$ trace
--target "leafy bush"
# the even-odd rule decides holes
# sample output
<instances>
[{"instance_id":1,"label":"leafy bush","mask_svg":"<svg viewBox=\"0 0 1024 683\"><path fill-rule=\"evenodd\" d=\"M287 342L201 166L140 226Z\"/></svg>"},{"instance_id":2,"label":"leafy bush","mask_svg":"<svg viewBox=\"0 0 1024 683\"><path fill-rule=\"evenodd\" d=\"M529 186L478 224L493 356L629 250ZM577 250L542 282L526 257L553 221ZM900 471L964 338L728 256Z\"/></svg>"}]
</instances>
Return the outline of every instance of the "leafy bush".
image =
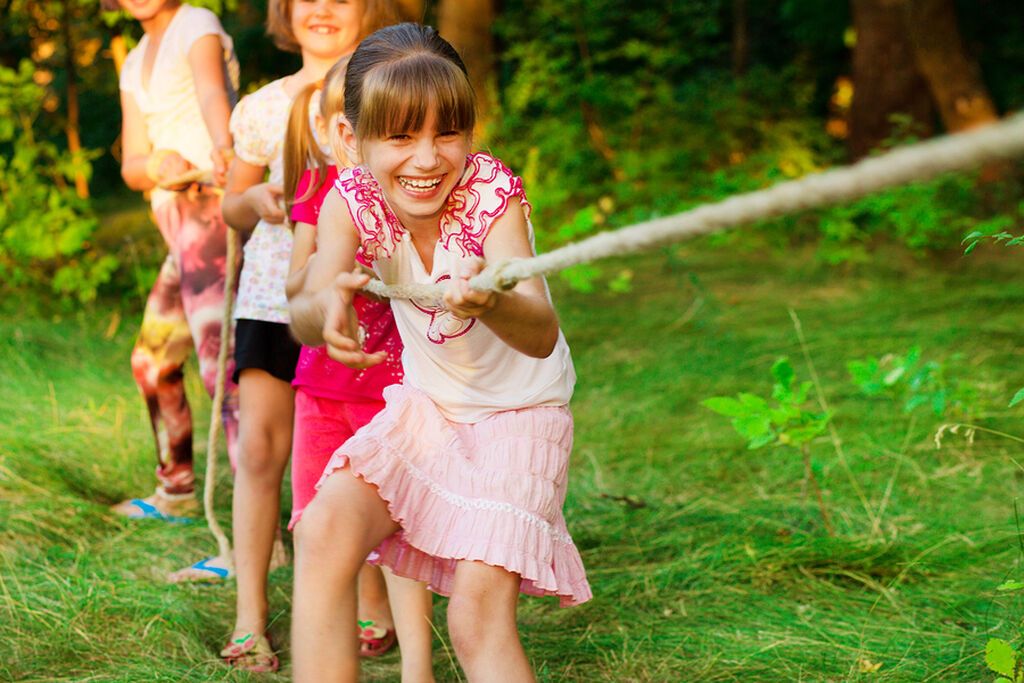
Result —
<instances>
[{"instance_id":1,"label":"leafy bush","mask_svg":"<svg viewBox=\"0 0 1024 683\"><path fill-rule=\"evenodd\" d=\"M905 413L910 413L922 406L928 407L937 418L952 412L968 418L975 412L977 404L977 392L971 384L956 375L956 356L944 362L922 359L920 346L913 346L904 355L888 354L880 358L874 357L848 361L847 367L852 381L864 395L870 397L885 396L903 403Z\"/></svg>"},{"instance_id":2,"label":"leafy bush","mask_svg":"<svg viewBox=\"0 0 1024 683\"><path fill-rule=\"evenodd\" d=\"M0 67L0 174L0 277L6 289L25 288L48 290L58 295L64 303L90 301L96 298L98 288L110 279L119 262L115 255L98 253L89 240L99 225L88 201L79 198L70 184L78 171L89 173L94 152L72 155L50 142L36 139L33 126L41 110L44 92L33 80L33 66L25 59L17 70Z\"/></svg>"}]
</instances>

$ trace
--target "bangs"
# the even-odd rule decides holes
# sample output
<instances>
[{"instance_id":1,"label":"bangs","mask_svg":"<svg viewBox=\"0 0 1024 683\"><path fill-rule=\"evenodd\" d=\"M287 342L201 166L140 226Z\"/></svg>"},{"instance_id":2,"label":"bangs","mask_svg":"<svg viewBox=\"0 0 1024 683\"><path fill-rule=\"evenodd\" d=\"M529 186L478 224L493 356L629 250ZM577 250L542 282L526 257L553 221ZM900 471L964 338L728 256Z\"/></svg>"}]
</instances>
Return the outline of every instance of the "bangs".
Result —
<instances>
[{"instance_id":1,"label":"bangs","mask_svg":"<svg viewBox=\"0 0 1024 683\"><path fill-rule=\"evenodd\" d=\"M426 52L420 52L406 58L376 67L366 75L362 90L362 104L356 129L357 136L364 139L375 138L421 130L429 113L434 112L439 131L470 132L475 124L475 101L472 88L466 75L458 66L447 60Z\"/></svg>"}]
</instances>

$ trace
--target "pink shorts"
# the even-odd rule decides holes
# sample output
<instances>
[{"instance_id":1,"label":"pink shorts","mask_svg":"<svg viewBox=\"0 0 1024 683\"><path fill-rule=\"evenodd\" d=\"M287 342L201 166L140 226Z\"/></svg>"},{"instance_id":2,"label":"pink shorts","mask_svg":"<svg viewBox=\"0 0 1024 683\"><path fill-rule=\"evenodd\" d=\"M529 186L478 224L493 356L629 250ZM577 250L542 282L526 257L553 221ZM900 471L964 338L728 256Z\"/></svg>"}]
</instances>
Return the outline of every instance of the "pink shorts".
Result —
<instances>
[{"instance_id":1,"label":"pink shorts","mask_svg":"<svg viewBox=\"0 0 1024 683\"><path fill-rule=\"evenodd\" d=\"M292 529L299 520L305 508L315 495L317 483L335 451L357 431L371 420L385 405L383 401L347 402L312 396L300 387L295 393L295 417L291 466L292 478L292 513L288 528Z\"/></svg>"}]
</instances>

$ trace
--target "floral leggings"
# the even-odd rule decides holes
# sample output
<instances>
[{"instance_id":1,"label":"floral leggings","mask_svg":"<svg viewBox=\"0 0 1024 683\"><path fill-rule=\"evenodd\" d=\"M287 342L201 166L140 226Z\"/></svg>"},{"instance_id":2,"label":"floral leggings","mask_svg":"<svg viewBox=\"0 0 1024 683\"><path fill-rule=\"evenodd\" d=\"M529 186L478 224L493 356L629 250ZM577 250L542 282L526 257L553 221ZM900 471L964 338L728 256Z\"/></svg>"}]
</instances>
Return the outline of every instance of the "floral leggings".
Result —
<instances>
[{"instance_id":1,"label":"floral leggings","mask_svg":"<svg viewBox=\"0 0 1024 683\"><path fill-rule=\"evenodd\" d=\"M157 449L157 475L161 488L168 493L188 493L194 489L192 419L183 381L183 367L192 347L196 349L202 382L211 397L215 389L217 357L220 345L224 297L227 228L222 218L219 196L206 187L194 186L157 207L155 219L169 250L147 302L139 337L131 357L133 375L147 404ZM231 381L233 362L229 353L222 422L232 467L236 461L238 422L237 386Z\"/></svg>"}]
</instances>

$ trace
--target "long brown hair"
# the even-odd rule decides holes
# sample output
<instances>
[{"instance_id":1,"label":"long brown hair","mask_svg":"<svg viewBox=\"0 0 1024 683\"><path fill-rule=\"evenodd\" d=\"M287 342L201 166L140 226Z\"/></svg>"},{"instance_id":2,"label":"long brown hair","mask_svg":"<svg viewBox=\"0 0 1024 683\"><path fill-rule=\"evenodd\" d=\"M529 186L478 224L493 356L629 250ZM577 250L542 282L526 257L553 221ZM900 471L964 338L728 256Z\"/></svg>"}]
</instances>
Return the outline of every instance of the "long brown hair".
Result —
<instances>
[{"instance_id":1,"label":"long brown hair","mask_svg":"<svg viewBox=\"0 0 1024 683\"><path fill-rule=\"evenodd\" d=\"M431 110L436 114L438 128L444 130L472 131L475 121L475 99L465 66L457 51L432 28L412 23L405 23L378 30L361 42L349 61L345 84L345 114L359 140L420 129Z\"/></svg>"}]
</instances>

